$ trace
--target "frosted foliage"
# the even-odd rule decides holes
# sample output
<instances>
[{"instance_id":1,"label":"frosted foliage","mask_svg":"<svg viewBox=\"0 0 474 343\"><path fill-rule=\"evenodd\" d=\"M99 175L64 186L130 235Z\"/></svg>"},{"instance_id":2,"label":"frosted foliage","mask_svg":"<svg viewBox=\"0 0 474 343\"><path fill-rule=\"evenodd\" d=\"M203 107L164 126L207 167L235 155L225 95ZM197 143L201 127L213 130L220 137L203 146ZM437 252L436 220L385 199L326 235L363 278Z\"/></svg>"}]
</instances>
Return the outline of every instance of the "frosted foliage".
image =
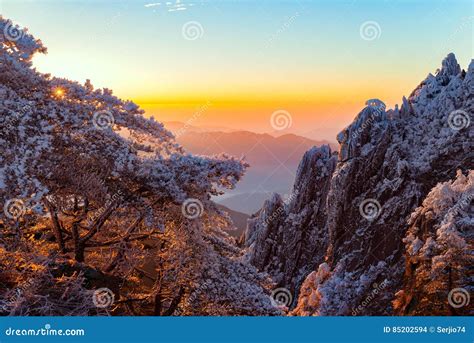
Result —
<instances>
[{"instance_id":1,"label":"frosted foliage","mask_svg":"<svg viewBox=\"0 0 474 343\"><path fill-rule=\"evenodd\" d=\"M474 217L473 201L474 197L474 171L470 171L466 176L459 171L455 180L439 184L431 190L428 196L423 202L422 206L416 209L412 215L409 223L413 226L408 232L404 241L408 252L412 255L419 255L432 260L432 277L435 278L440 270L443 270L456 256L461 250L466 252L469 248L466 235L474 229L473 221ZM424 241L417 237L419 228L417 224L417 219L423 217L435 223L430 236L426 237Z\"/></svg>"},{"instance_id":2,"label":"frosted foliage","mask_svg":"<svg viewBox=\"0 0 474 343\"><path fill-rule=\"evenodd\" d=\"M440 183L433 188L421 205L412 214L409 221L409 227L404 241L407 253L406 262L405 280L402 288L397 292L393 303L397 314L418 315L429 312L434 315L462 315L473 314L468 306L457 308L449 306L448 298L451 290L461 288L472 293L472 282L469 276L469 269L474 263L472 253L473 245L472 234L474 230L474 171L472 170L464 174L459 170L455 179L450 181Z\"/></svg>"},{"instance_id":3,"label":"frosted foliage","mask_svg":"<svg viewBox=\"0 0 474 343\"><path fill-rule=\"evenodd\" d=\"M332 272L326 262L320 265L317 272L311 273L305 280L302 286L297 306L292 313L294 315L301 315L305 316L312 315L344 315L349 313L361 303L363 303L363 295L374 288L374 283L387 268L384 262L380 262L374 266L370 266L366 272L359 276L354 273L346 272L344 262L340 262Z\"/></svg>"},{"instance_id":4,"label":"frosted foliage","mask_svg":"<svg viewBox=\"0 0 474 343\"><path fill-rule=\"evenodd\" d=\"M234 187L249 166L242 160L223 154L216 156L198 156L187 154L160 122L144 118L144 112L133 102L117 98L110 89L95 89L89 80L82 84L38 72L32 65L33 55L48 52L41 42L21 27L21 39L12 39L5 34L13 23L0 15L0 202L2 209L0 217L0 248L5 249L0 256L0 274L24 260L52 260L45 266L31 265L32 272L9 274L9 289L0 284L0 313L30 315L87 315L100 313L91 301L92 288L110 287L121 302L107 309L114 313L129 314L174 315L179 307L186 308L182 301L192 293L193 285L207 280L215 289L195 314L280 314L271 304L268 295L269 282L252 267L240 262L240 251L220 229L228 222L219 213L209 198ZM200 219L190 220L183 215L182 204L189 197L203 205ZM22 215L15 219L2 208L11 200L16 200ZM18 287L23 293L13 301L5 302ZM70 300L60 302L62 295ZM38 306L24 305L31 301ZM33 273L38 267L42 273Z\"/></svg>"}]
</instances>

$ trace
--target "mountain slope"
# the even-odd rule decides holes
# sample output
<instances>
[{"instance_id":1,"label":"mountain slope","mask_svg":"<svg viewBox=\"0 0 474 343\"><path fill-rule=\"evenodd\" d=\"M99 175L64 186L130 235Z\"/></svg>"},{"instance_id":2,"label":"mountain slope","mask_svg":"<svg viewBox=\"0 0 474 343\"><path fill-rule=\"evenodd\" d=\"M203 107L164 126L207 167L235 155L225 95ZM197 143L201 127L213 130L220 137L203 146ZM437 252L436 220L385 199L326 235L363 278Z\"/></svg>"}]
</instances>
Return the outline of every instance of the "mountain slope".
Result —
<instances>
[{"instance_id":1,"label":"mountain slope","mask_svg":"<svg viewBox=\"0 0 474 343\"><path fill-rule=\"evenodd\" d=\"M279 216L284 218L278 224L267 226L260 224L278 208L278 198L274 197L271 202L266 204L254 220L257 224L248 228L248 258L260 269L269 272L279 283L295 293L295 297L301 293L300 303L293 313L299 315L347 315L351 314L370 315L393 314L392 302L396 290L402 288L404 273L404 238L408 227L407 219L437 183L454 179L457 169L466 172L474 167L474 133L470 122L474 108L474 61L470 65L468 71L462 71L452 53L442 62L442 68L434 75L429 75L413 92L408 99L404 98L401 108L387 111L371 106L362 110L351 124L337 136L340 146L337 165L331 177L323 177L332 167L332 159L315 160L311 165L304 160L299 167L306 169L307 173L298 173L294 189L297 201L308 204L307 210L301 211L287 207ZM286 241L272 238L281 236L314 238L316 231L318 236L313 255L303 261L294 261L299 256L307 256L305 244L295 245L296 251L287 260L278 251L278 246L285 245ZM306 192L301 192L301 185L314 178L323 180L317 188ZM321 222L302 225L292 219L302 215L305 219L317 217ZM308 270L318 270L309 275L300 291L301 280ZM297 268L287 268L293 264Z\"/></svg>"},{"instance_id":2,"label":"mountain slope","mask_svg":"<svg viewBox=\"0 0 474 343\"><path fill-rule=\"evenodd\" d=\"M231 219L234 226L231 230L223 230L226 232L230 235L235 238L240 238L245 231L246 230L247 222L249 216L243 213L236 211L233 210L227 207L222 205L216 204L217 208L220 210L224 211Z\"/></svg>"}]
</instances>

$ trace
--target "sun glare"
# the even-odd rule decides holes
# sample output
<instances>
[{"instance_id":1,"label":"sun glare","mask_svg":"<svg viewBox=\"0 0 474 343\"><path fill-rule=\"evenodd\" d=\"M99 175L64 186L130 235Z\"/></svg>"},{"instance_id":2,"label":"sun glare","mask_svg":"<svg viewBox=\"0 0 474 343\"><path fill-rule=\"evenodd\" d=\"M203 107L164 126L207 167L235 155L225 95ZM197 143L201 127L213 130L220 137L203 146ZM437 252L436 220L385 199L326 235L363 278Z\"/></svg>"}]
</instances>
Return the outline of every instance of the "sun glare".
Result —
<instances>
[{"instance_id":1,"label":"sun glare","mask_svg":"<svg viewBox=\"0 0 474 343\"><path fill-rule=\"evenodd\" d=\"M64 89L60 87L56 87L55 89L54 87L53 93L55 96L60 98L64 97L65 93L65 90Z\"/></svg>"}]
</instances>

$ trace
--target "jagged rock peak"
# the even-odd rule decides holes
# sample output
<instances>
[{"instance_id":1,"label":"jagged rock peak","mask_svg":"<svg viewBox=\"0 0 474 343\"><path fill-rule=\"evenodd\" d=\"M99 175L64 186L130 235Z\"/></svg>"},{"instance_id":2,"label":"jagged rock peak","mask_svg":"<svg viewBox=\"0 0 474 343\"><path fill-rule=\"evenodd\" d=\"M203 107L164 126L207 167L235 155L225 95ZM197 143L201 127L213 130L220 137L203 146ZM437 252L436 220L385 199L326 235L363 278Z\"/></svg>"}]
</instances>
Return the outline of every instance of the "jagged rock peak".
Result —
<instances>
[{"instance_id":1,"label":"jagged rock peak","mask_svg":"<svg viewBox=\"0 0 474 343\"><path fill-rule=\"evenodd\" d=\"M330 179L336 167L337 157L331 150L329 146L325 145L320 147L314 147L307 151L299 165L292 194L286 199L276 196L265 202L263 208L248 221L245 244L248 248L247 259L260 270L268 272L277 283L288 288L292 291L296 291L296 286L300 284L305 276L318 265L322 262L327 242L327 235L325 230L326 214L326 199L329 188ZM314 250L319 247L324 248Z\"/></svg>"},{"instance_id":2,"label":"jagged rock peak","mask_svg":"<svg viewBox=\"0 0 474 343\"><path fill-rule=\"evenodd\" d=\"M325 180L329 181L330 178L336 167L337 161L337 153L333 153L328 145L324 145L320 147L313 147L305 153L298 167L292 195L292 200L289 204L289 213L299 213L313 200L315 195L317 196L325 192Z\"/></svg>"},{"instance_id":3,"label":"jagged rock peak","mask_svg":"<svg viewBox=\"0 0 474 343\"><path fill-rule=\"evenodd\" d=\"M445 86L449 83L451 79L461 74L461 68L457 61L455 56L453 53L449 53L446 58L442 62L441 69L438 69L435 74L437 75L434 78L441 86Z\"/></svg>"},{"instance_id":4,"label":"jagged rock peak","mask_svg":"<svg viewBox=\"0 0 474 343\"><path fill-rule=\"evenodd\" d=\"M296 175L294 189L296 191L301 192L301 182L312 172L314 168L317 168L319 176L322 177L327 176L328 172L326 165L330 159L334 156L329 145L324 145L320 147L314 146L310 150L306 151L299 164Z\"/></svg>"},{"instance_id":5,"label":"jagged rock peak","mask_svg":"<svg viewBox=\"0 0 474 343\"><path fill-rule=\"evenodd\" d=\"M340 144L339 159L341 161L345 161L365 154L364 148L369 149L371 145L375 144L380 140L387 128L389 119L385 110L380 107L368 106L359 113L354 122L347 127L337 135L337 139Z\"/></svg>"},{"instance_id":6,"label":"jagged rock peak","mask_svg":"<svg viewBox=\"0 0 474 343\"><path fill-rule=\"evenodd\" d=\"M472 60L471 61L468 67L468 75L470 72L470 74L474 73L474 59Z\"/></svg>"},{"instance_id":7,"label":"jagged rock peak","mask_svg":"<svg viewBox=\"0 0 474 343\"><path fill-rule=\"evenodd\" d=\"M449 53L446 58L442 61L442 66L437 75L438 76L456 76L461 72L461 68L457 61L455 56L454 53Z\"/></svg>"},{"instance_id":8,"label":"jagged rock peak","mask_svg":"<svg viewBox=\"0 0 474 343\"><path fill-rule=\"evenodd\" d=\"M453 179L458 168L465 172L474 169L474 128L468 118L460 125L453 125L453 113L465 116L474 114L474 68L472 62L467 73L461 72L452 54L445 60L441 71L428 77L404 102L399 111L381 111L371 106L364 108L355 119L338 137L341 147L338 163L332 173L333 156L329 157L328 151L311 151L303 158L295 185L298 195L282 216L271 224L262 240L255 244L252 263L260 270L267 271L280 286L290 289L295 297L300 296L295 313L305 315L392 315L395 291L403 288L405 244L403 240L409 226L407 219L437 183ZM322 168L314 167L318 162L329 169L329 177L323 177ZM299 293L297 287L304 284Z\"/></svg>"},{"instance_id":9,"label":"jagged rock peak","mask_svg":"<svg viewBox=\"0 0 474 343\"><path fill-rule=\"evenodd\" d=\"M273 193L271 198L266 200L265 201L262 208L258 212L248 219L247 228L245 232L245 246L250 247L261 237L265 235L269 223L276 219L283 211L284 203L282 198L278 193Z\"/></svg>"}]
</instances>

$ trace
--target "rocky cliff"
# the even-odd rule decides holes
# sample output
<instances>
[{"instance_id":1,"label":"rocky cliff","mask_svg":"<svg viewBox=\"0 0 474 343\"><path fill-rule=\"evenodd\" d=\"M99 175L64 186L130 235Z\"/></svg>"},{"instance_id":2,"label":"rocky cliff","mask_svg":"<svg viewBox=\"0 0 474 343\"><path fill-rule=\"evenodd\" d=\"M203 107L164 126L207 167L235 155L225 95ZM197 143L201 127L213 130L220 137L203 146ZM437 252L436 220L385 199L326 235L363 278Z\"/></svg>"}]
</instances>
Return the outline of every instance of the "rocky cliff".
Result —
<instances>
[{"instance_id":1,"label":"rocky cliff","mask_svg":"<svg viewBox=\"0 0 474 343\"><path fill-rule=\"evenodd\" d=\"M451 53L442 63L441 69L427 77L398 108L386 111L384 106L371 103L358 114L353 123L337 136L340 146L337 162L327 147L311 149L304 157L299 168L291 201L286 203L276 195L250 220L247 232L248 259L259 269L268 272L278 282L279 286L288 288L294 295L293 307L298 302L293 315L378 315L393 314L395 293L406 285L407 275L405 271L406 237L410 216L438 183L455 179L458 170L465 174L474 167L474 131L471 121L474 110L474 61L465 72ZM472 220L468 226L472 232Z\"/></svg>"},{"instance_id":2,"label":"rocky cliff","mask_svg":"<svg viewBox=\"0 0 474 343\"><path fill-rule=\"evenodd\" d=\"M319 148L315 147L306 152L298 168L297 175L292 194L284 200L276 193L271 200L266 201L262 209L248 221L248 227L245 240L246 244L249 248L248 256L251 263L261 270L269 272L278 285L284 286L294 291L297 285L301 284L304 278L323 259L328 243L328 238L325 228L327 216L326 200L329 189L329 182L336 166L337 156L332 153L330 147L326 145Z\"/></svg>"}]
</instances>

